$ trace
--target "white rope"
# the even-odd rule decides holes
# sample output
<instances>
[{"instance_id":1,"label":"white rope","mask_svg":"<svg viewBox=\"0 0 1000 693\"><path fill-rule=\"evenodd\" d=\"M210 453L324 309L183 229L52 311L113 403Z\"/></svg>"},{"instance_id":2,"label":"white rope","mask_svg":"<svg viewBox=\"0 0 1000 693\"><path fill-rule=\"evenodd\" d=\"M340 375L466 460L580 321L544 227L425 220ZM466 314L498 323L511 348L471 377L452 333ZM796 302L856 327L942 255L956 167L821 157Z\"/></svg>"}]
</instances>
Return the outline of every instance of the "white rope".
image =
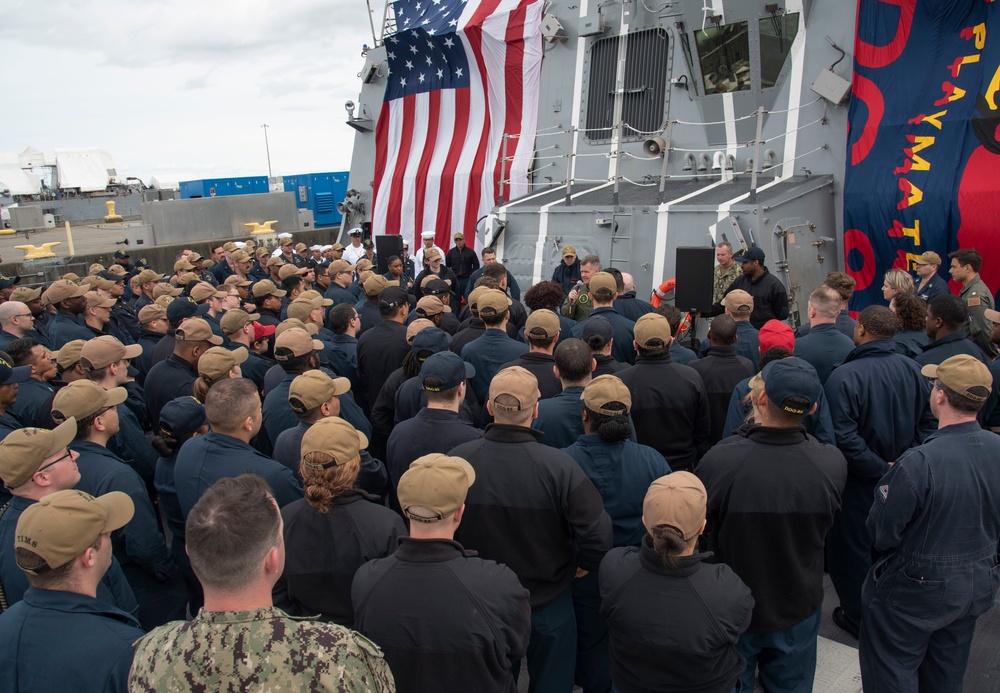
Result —
<instances>
[{"instance_id":1,"label":"white rope","mask_svg":"<svg viewBox=\"0 0 1000 693\"><path fill-rule=\"evenodd\" d=\"M761 140L760 144L765 144L782 138L794 132L797 132L813 125L821 123L826 119L823 117L794 129L786 132L780 133L768 139Z\"/></svg>"},{"instance_id":2,"label":"white rope","mask_svg":"<svg viewBox=\"0 0 1000 693\"><path fill-rule=\"evenodd\" d=\"M777 114L786 113L806 108L807 107L816 103L822 99L822 97L818 97L812 101L802 105L788 109L771 111L765 111L765 113L772 114Z\"/></svg>"}]
</instances>

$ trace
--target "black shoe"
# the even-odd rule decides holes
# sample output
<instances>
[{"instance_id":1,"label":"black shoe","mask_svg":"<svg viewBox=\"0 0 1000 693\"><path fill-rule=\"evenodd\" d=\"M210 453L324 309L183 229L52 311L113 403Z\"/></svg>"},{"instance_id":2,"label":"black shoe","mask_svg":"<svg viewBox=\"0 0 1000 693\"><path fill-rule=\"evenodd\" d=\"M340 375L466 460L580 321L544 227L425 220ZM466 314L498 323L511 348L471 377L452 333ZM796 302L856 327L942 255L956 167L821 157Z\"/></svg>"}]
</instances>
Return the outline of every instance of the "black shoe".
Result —
<instances>
[{"instance_id":1,"label":"black shoe","mask_svg":"<svg viewBox=\"0 0 1000 693\"><path fill-rule=\"evenodd\" d=\"M853 636L855 639L859 638L859 632L858 628L852 625L848 619L843 608L838 606L832 611L832 619L836 625L842 630Z\"/></svg>"}]
</instances>

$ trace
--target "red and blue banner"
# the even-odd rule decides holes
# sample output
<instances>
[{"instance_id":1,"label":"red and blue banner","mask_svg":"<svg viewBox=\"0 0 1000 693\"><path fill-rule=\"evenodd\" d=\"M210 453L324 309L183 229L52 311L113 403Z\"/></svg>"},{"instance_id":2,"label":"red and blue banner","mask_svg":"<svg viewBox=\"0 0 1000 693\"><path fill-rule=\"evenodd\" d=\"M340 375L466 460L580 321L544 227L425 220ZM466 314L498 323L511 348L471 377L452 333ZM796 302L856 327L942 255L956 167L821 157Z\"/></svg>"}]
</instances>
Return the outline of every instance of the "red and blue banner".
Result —
<instances>
[{"instance_id":1,"label":"red and blue banner","mask_svg":"<svg viewBox=\"0 0 1000 693\"><path fill-rule=\"evenodd\" d=\"M974 246L984 256L983 279L995 292L1000 286L1000 3L989 0L859 0L844 200L846 270L858 281L851 310L883 302L881 290L884 273L893 267L913 271L913 261L926 250L936 251L943 259L941 275L948 280L948 252Z\"/></svg>"}]
</instances>

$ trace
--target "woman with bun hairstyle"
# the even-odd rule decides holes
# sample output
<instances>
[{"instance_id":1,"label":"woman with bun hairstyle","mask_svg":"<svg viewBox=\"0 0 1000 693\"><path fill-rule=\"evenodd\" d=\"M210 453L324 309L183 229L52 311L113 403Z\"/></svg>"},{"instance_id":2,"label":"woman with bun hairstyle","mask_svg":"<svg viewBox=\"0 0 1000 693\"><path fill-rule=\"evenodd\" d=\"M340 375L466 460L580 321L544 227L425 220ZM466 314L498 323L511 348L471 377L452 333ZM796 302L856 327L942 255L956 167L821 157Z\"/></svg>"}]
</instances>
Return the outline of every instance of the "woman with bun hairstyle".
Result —
<instances>
[{"instance_id":1,"label":"woman with bun hairstyle","mask_svg":"<svg viewBox=\"0 0 1000 693\"><path fill-rule=\"evenodd\" d=\"M198 362L198 376L194 382L192 393L195 399L203 403L209 390L215 383L228 378L236 378L243 377L239 365L245 362L249 354L244 347L231 351L223 347L211 347L201 357Z\"/></svg>"},{"instance_id":2,"label":"woman with bun hairstyle","mask_svg":"<svg viewBox=\"0 0 1000 693\"><path fill-rule=\"evenodd\" d=\"M655 480L646 493L642 508L642 522L646 532L640 547L612 548L600 565L601 612L606 616L610 631L613 691L627 693L654 691L696 691L700 693L731 693L747 665L736 646L741 635L749 626L754 603L750 590L727 565L706 563L712 554L695 552L698 540L706 525L707 492L701 481L689 472L676 472Z\"/></svg>"},{"instance_id":3,"label":"woman with bun hairstyle","mask_svg":"<svg viewBox=\"0 0 1000 693\"><path fill-rule=\"evenodd\" d=\"M354 620L351 591L354 574L363 563L395 553L399 537L407 535L406 527L398 514L381 504L377 497L355 488L361 465L361 451L370 445L367 437L342 418L331 416L312 424L302 437L300 471L305 497L282 508L286 557L284 571L274 588L274 604L290 615L308 617L352 627Z\"/></svg>"},{"instance_id":4,"label":"woman with bun hairstyle","mask_svg":"<svg viewBox=\"0 0 1000 693\"><path fill-rule=\"evenodd\" d=\"M582 395L582 414L584 434L572 445L564 449L579 465L600 493L607 513L612 521L614 547L638 547L646 533L642 523L642 508L647 489L654 480L670 473L671 469L661 454L652 448L632 441L633 428L629 416L632 403L630 391L616 375L600 375L587 384ZM607 690L610 685L611 660L608 642L608 626L600 611L601 601L597 573L592 573L574 580L572 592L578 627L577 680L585 690ZM598 315L587 322L602 319Z\"/></svg>"}]
</instances>

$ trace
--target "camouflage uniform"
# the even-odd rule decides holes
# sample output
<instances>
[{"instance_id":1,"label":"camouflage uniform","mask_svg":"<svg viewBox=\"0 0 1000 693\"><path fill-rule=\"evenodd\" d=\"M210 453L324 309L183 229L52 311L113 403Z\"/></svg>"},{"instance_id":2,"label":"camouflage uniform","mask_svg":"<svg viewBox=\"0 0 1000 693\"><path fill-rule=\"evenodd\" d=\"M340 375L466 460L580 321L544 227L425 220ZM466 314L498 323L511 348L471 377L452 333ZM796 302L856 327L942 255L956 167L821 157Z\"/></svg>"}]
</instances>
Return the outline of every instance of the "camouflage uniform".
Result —
<instances>
[{"instance_id":1,"label":"camouflage uniform","mask_svg":"<svg viewBox=\"0 0 1000 693\"><path fill-rule=\"evenodd\" d=\"M713 303L719 303L732 283L736 279L741 275L742 271L739 263L734 262L723 272L720 265L716 265L714 269L714 280Z\"/></svg>"},{"instance_id":2,"label":"camouflage uniform","mask_svg":"<svg viewBox=\"0 0 1000 693\"><path fill-rule=\"evenodd\" d=\"M564 300L560 311L563 316L570 318L579 323L590 317L593 311L593 307L592 298L588 289L580 292L575 303L571 303L568 297Z\"/></svg>"},{"instance_id":3,"label":"camouflage uniform","mask_svg":"<svg viewBox=\"0 0 1000 693\"><path fill-rule=\"evenodd\" d=\"M993 296L990 290L978 274L961 289L960 296L966 304L968 311L968 316L965 327L970 339L980 347L987 355L990 360L997 355L997 350L989 338L994 324L985 317L985 310L994 308L993 303Z\"/></svg>"},{"instance_id":4,"label":"camouflage uniform","mask_svg":"<svg viewBox=\"0 0 1000 693\"><path fill-rule=\"evenodd\" d=\"M336 624L300 620L290 617L279 609L271 607L252 611L209 613L203 610L193 621L170 623L155 629L136 643L136 654L129 678L129 691L184 691L199 690L240 692L248 690L301 691L341 691L385 693L395 691L394 680L379 647L359 634Z\"/></svg>"}]
</instances>

